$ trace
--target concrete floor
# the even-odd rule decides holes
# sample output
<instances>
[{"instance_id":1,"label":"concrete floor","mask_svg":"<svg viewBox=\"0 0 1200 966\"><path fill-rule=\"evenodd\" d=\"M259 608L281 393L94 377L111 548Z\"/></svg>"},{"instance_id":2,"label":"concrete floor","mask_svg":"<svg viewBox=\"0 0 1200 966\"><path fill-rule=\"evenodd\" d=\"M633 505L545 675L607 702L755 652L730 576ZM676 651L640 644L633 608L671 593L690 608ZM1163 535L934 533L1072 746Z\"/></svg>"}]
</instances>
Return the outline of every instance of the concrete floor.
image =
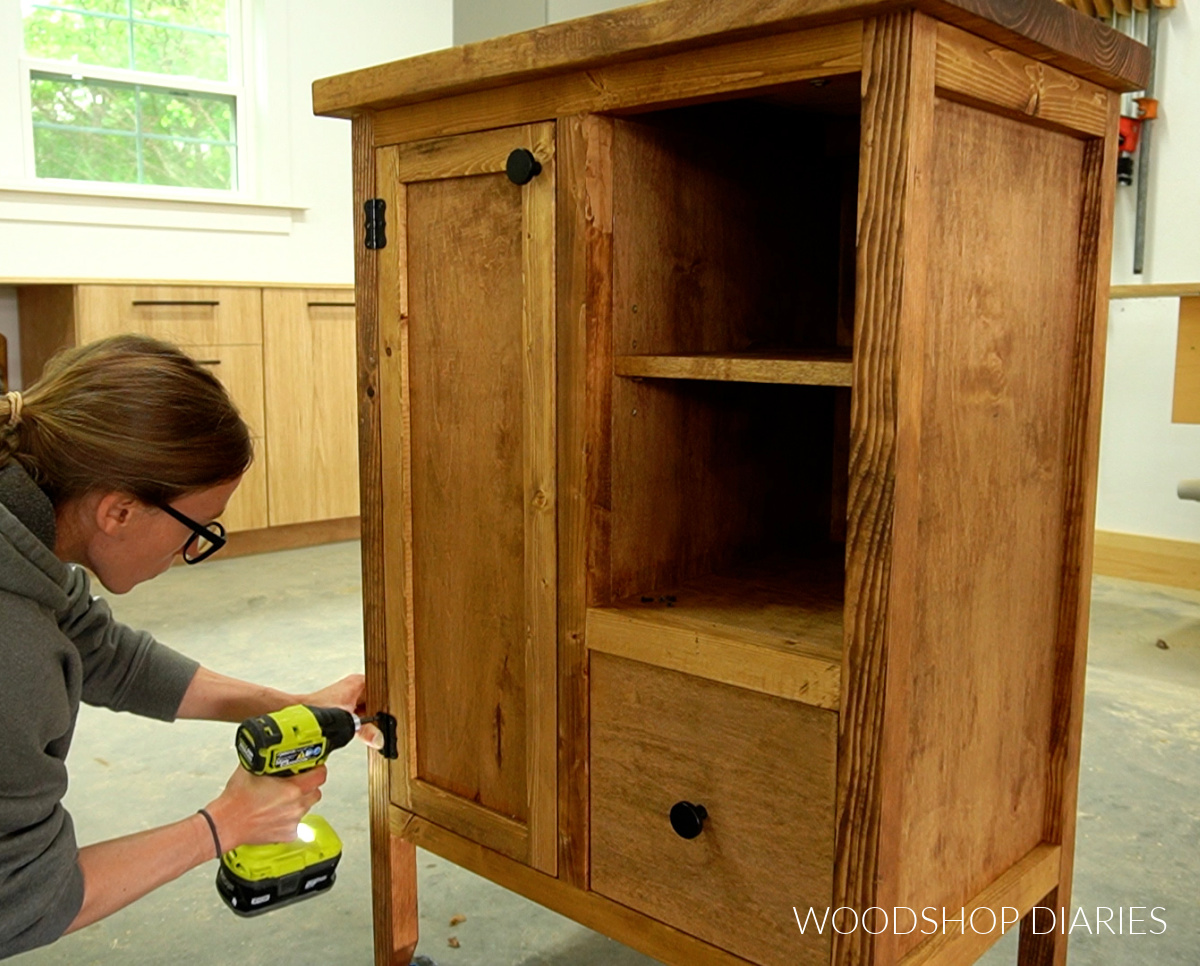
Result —
<instances>
[{"instance_id":1,"label":"concrete floor","mask_svg":"<svg viewBox=\"0 0 1200 966\"><path fill-rule=\"evenodd\" d=\"M1200 758L1200 594L1099 577L1095 583L1080 796L1075 901L1095 921L1094 907L1164 906L1165 935L1092 936L1078 928L1071 937L1071 966L1193 964L1200 961ZM220 671L298 691L316 688L362 666L358 544L347 543L175 569L114 602L117 615ZM99 924L10 961L18 966L163 964L178 955L195 966L278 966L369 966L372 960L364 748L356 745L333 756L320 812L332 822L346 843L337 886L329 895L247 921L226 911L213 889L214 863L201 868ZM83 843L177 820L214 798L235 765L231 725L183 722L170 726L84 707L70 759L72 785L67 801ZM653 961L427 853L420 852L421 952L443 966L633 966ZM1015 933L1009 933L982 960L990 966L1015 962Z\"/></svg>"}]
</instances>

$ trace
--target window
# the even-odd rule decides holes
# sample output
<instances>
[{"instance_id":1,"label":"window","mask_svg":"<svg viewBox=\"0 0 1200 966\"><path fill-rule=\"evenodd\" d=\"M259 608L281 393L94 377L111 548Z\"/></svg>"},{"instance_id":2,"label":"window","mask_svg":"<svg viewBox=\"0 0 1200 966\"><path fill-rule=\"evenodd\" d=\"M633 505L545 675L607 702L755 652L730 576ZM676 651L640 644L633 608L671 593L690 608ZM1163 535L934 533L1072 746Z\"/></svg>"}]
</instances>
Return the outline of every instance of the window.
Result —
<instances>
[{"instance_id":1,"label":"window","mask_svg":"<svg viewBox=\"0 0 1200 966\"><path fill-rule=\"evenodd\" d=\"M22 0L24 47L23 74L27 79L33 141L33 173L35 177L235 191L240 182L239 130L245 130L238 0Z\"/></svg>"}]
</instances>

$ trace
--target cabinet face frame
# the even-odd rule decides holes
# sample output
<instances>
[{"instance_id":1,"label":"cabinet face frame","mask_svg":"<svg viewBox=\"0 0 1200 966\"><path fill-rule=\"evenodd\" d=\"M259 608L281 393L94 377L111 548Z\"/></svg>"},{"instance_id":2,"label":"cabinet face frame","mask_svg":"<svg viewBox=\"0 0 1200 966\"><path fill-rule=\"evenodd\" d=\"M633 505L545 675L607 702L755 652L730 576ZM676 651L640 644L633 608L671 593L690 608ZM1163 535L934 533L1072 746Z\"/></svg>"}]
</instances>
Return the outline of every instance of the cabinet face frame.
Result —
<instances>
[{"instance_id":1,"label":"cabinet face frame","mask_svg":"<svg viewBox=\"0 0 1200 966\"><path fill-rule=\"evenodd\" d=\"M381 449L403 455L382 465L385 610L390 703L405 741L399 758L390 766L391 801L395 804L473 838L506 855L553 876L557 870L557 586L554 267L555 231L554 124L547 123L387 148L376 152L377 195L386 202L388 246L379 253L380 383ZM521 352L525 572L524 582L525 822L515 820L422 779L419 773L417 667L415 648L414 528L408 227L409 185L502 173L510 151L521 146L533 152L543 168L521 191L521 261L523 274Z\"/></svg>"}]
</instances>

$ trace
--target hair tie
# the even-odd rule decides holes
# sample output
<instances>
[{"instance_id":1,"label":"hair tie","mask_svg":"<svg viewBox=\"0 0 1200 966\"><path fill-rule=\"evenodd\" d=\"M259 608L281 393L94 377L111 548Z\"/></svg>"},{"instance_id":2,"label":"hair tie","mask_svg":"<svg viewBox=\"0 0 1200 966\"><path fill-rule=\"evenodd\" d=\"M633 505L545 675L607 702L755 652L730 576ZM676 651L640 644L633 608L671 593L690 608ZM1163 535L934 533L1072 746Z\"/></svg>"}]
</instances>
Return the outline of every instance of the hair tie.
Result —
<instances>
[{"instance_id":1,"label":"hair tie","mask_svg":"<svg viewBox=\"0 0 1200 966\"><path fill-rule=\"evenodd\" d=\"M13 427L17 426L21 420L21 414L23 406L22 394L18 391L9 391L5 395L10 405L10 412L7 426Z\"/></svg>"}]
</instances>

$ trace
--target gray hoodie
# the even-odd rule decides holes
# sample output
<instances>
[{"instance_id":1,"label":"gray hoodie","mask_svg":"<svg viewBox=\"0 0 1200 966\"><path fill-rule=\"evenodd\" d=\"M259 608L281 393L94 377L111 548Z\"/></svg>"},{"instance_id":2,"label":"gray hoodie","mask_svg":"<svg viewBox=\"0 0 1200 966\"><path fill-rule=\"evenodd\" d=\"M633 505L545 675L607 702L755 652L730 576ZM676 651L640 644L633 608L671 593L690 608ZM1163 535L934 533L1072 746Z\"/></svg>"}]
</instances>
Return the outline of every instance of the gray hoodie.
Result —
<instances>
[{"instance_id":1,"label":"gray hoodie","mask_svg":"<svg viewBox=\"0 0 1200 966\"><path fill-rule=\"evenodd\" d=\"M21 467L12 462L0 470L0 948L0 959L57 940L78 913L83 899L83 882L71 818L61 804L68 782L66 760L80 702L172 721L198 665L153 640L149 634L134 631L115 621L106 602L91 596L88 577L80 567L65 564L53 554L55 517L50 502Z\"/></svg>"}]
</instances>

